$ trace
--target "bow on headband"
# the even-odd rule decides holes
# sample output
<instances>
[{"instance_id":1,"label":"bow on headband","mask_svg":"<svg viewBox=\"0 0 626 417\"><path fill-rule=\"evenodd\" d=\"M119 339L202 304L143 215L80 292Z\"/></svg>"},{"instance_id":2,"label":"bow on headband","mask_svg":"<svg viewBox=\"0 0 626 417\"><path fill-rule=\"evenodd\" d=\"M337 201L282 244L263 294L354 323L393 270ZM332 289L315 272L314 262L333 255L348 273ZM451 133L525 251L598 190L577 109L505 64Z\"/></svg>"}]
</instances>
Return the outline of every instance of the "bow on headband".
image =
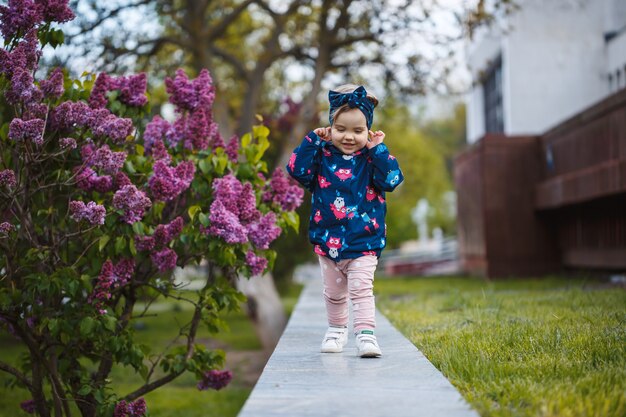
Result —
<instances>
[{"instance_id":1,"label":"bow on headband","mask_svg":"<svg viewBox=\"0 0 626 417\"><path fill-rule=\"evenodd\" d=\"M367 97L367 92L363 86L360 86L350 93L341 93L334 91L329 91L329 100L330 104L329 117L330 124L333 125L333 118L332 116L335 110L345 104L347 104L351 108L358 108L365 116L368 129L371 129L373 118L374 105Z\"/></svg>"}]
</instances>

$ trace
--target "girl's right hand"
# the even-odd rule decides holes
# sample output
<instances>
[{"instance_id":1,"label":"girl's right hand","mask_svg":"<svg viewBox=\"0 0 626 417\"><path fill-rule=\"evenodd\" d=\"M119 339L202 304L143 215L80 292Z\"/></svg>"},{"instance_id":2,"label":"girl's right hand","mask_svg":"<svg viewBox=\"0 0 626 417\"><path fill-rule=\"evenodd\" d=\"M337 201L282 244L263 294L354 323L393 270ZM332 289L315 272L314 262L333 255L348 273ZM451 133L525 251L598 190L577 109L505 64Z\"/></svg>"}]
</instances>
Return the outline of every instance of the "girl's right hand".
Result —
<instances>
[{"instance_id":1,"label":"girl's right hand","mask_svg":"<svg viewBox=\"0 0 626 417\"><path fill-rule=\"evenodd\" d=\"M331 139L331 127L322 127L314 129L314 133L321 139L325 141L330 141Z\"/></svg>"}]
</instances>

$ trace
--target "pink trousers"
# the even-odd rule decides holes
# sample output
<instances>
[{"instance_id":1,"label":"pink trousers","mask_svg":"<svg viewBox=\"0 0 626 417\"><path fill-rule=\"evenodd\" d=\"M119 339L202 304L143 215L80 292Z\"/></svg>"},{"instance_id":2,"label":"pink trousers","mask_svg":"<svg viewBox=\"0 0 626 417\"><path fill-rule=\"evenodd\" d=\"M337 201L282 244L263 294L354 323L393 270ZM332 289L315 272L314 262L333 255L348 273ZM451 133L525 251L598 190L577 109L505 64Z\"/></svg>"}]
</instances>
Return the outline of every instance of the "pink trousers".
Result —
<instances>
[{"instance_id":1,"label":"pink trousers","mask_svg":"<svg viewBox=\"0 0 626 417\"><path fill-rule=\"evenodd\" d=\"M374 275L378 261L376 256L369 255L354 259L346 259L336 262L322 256L319 257L324 287L323 293L326 305L328 322L332 326L347 326L349 318L348 309L348 297L350 298L353 308L354 333L358 333L362 330L375 330L375 302L373 292Z\"/></svg>"}]
</instances>

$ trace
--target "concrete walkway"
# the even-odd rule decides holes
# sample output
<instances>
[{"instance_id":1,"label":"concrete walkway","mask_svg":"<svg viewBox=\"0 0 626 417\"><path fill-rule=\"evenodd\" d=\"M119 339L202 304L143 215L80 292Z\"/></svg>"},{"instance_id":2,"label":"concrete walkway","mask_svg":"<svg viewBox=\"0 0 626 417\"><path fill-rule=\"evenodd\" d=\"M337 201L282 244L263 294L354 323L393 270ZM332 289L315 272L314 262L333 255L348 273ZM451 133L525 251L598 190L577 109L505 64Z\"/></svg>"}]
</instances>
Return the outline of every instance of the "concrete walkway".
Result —
<instances>
[{"instance_id":1,"label":"concrete walkway","mask_svg":"<svg viewBox=\"0 0 626 417\"><path fill-rule=\"evenodd\" d=\"M320 281L316 279L306 285L286 329L255 387L238 417L357 417L478 417L448 380L433 366L417 348L395 329L383 315L377 312L377 327L376 334L383 353L382 358L362 359L357 357L353 336L342 354L320 354L319 349L327 325Z\"/></svg>"}]
</instances>

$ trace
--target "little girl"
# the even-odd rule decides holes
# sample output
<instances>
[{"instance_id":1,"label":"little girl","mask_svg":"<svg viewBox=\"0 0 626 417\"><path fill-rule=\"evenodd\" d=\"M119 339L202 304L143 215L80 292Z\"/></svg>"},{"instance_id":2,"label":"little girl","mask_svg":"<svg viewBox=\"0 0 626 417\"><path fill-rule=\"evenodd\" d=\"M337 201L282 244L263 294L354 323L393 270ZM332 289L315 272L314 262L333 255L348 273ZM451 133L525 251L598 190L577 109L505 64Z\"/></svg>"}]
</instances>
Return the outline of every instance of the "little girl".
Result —
<instances>
[{"instance_id":1,"label":"little girl","mask_svg":"<svg viewBox=\"0 0 626 417\"><path fill-rule=\"evenodd\" d=\"M382 131L371 132L373 112L378 100L361 86L347 84L329 92L330 110L329 115L330 127L318 128L308 133L290 158L286 171L312 193L312 205L309 229L309 238L320 261L329 327L322 342L321 351L325 353L341 352L347 341L348 309L348 295L353 306L357 353L361 357L378 357L382 355L375 336L375 305L373 293L374 274L380 254L386 243L386 215L385 192L394 190L404 179L397 162L383 142L385 135Z\"/></svg>"}]
</instances>

